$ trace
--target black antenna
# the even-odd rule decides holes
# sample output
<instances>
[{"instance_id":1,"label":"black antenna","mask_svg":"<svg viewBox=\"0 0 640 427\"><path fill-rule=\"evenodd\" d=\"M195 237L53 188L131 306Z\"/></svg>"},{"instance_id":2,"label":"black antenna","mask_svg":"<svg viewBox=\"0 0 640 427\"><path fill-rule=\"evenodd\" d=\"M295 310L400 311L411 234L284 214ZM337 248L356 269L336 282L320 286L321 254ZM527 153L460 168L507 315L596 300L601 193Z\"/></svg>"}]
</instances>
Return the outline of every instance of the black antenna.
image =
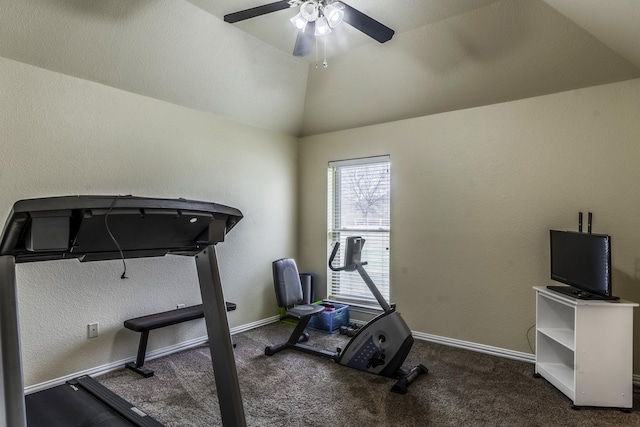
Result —
<instances>
[{"instance_id":1,"label":"black antenna","mask_svg":"<svg viewBox=\"0 0 640 427\"><path fill-rule=\"evenodd\" d=\"M583 230L582 229L583 213L581 212L579 212L579 217L578 232L582 233Z\"/></svg>"},{"instance_id":2,"label":"black antenna","mask_svg":"<svg viewBox=\"0 0 640 427\"><path fill-rule=\"evenodd\" d=\"M588 233L591 234L592 232L592 214L590 211L588 214Z\"/></svg>"}]
</instances>

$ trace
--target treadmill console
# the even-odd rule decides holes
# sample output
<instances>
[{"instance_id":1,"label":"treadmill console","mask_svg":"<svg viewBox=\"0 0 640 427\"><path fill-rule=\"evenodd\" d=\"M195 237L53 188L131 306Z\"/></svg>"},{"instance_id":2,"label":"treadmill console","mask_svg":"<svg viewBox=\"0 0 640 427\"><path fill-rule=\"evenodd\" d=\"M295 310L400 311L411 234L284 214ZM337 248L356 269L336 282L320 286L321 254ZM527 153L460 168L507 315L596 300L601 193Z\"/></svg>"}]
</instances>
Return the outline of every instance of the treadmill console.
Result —
<instances>
[{"instance_id":1,"label":"treadmill console","mask_svg":"<svg viewBox=\"0 0 640 427\"><path fill-rule=\"evenodd\" d=\"M0 243L0 255L14 255L17 262L24 262L75 258L83 261L160 256L170 253L193 256L207 246L224 240L226 234L242 217L240 210L218 204L180 199L160 199L129 196L68 196L16 201L5 225Z\"/></svg>"}]
</instances>

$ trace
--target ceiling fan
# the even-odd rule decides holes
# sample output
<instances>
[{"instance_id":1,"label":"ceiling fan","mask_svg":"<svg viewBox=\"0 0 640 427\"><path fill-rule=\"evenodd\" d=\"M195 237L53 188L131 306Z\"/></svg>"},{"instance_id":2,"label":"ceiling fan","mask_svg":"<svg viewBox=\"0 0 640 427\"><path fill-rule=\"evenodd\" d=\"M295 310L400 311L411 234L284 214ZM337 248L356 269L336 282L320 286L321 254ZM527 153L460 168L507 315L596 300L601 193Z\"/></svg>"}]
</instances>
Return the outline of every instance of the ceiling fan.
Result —
<instances>
[{"instance_id":1,"label":"ceiling fan","mask_svg":"<svg viewBox=\"0 0 640 427\"><path fill-rule=\"evenodd\" d=\"M286 9L299 7L299 13L290 20L299 30L293 52L294 56L307 56L312 52L316 38L328 34L343 21L379 42L383 43L391 39L395 33L392 29L341 1L329 0L282 0L225 15L223 20L229 23L234 23L266 14Z\"/></svg>"}]
</instances>

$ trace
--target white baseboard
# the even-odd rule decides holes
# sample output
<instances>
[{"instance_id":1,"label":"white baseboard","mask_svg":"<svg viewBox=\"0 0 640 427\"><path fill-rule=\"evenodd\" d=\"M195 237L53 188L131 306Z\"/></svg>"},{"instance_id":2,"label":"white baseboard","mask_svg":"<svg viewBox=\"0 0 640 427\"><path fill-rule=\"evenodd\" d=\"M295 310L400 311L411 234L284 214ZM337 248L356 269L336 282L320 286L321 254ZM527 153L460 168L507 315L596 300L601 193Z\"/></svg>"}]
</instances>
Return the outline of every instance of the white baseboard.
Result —
<instances>
[{"instance_id":1,"label":"white baseboard","mask_svg":"<svg viewBox=\"0 0 640 427\"><path fill-rule=\"evenodd\" d=\"M25 394L29 394L43 390L63 384L67 381L84 375L95 376L102 375L115 370L122 368L125 364L136 360L135 356L124 359L71 374L31 386L25 387ZM151 360L157 358L198 346L206 343L208 340L208 336L202 336L170 346L148 352L145 357L145 361Z\"/></svg>"},{"instance_id":2,"label":"white baseboard","mask_svg":"<svg viewBox=\"0 0 640 427\"><path fill-rule=\"evenodd\" d=\"M520 352L466 341L453 339L419 332L412 332L414 338L422 340L469 350L520 361L535 364L535 354ZM640 386L640 375L633 374L632 383L636 386Z\"/></svg>"},{"instance_id":3,"label":"white baseboard","mask_svg":"<svg viewBox=\"0 0 640 427\"><path fill-rule=\"evenodd\" d=\"M412 331L412 335L417 339L483 353L495 356L531 363L535 363L535 355L476 343ZM25 388L25 394L30 394L56 386L83 375L98 376L121 368L127 363L135 360L135 356L100 366L34 385ZM177 344L148 352L144 361L151 360L204 344L209 341L206 335ZM232 328L230 332L232 335L250 330L276 322L280 320L280 316L274 316L258 321ZM633 375L633 385L640 385L640 375Z\"/></svg>"},{"instance_id":4,"label":"white baseboard","mask_svg":"<svg viewBox=\"0 0 640 427\"><path fill-rule=\"evenodd\" d=\"M254 322L236 327L230 329L232 335L250 330L273 323L278 322L281 316L277 315L271 317Z\"/></svg>"},{"instance_id":5,"label":"white baseboard","mask_svg":"<svg viewBox=\"0 0 640 427\"><path fill-rule=\"evenodd\" d=\"M424 333L418 332L412 332L414 338L422 340L450 346L483 353L515 360L531 363L535 363L535 355L533 354L515 351L497 347L474 343L472 342L448 338Z\"/></svg>"},{"instance_id":6,"label":"white baseboard","mask_svg":"<svg viewBox=\"0 0 640 427\"><path fill-rule=\"evenodd\" d=\"M78 372L37 384L29 386L24 389L25 395L51 388L65 383L65 382L84 375L97 376L105 374L121 368L127 363L135 361L137 357L131 357ZM151 360L199 346L208 342L208 336L202 336L163 348L147 352L145 358L145 362ZM230 329L232 335L262 326L279 321L280 316L274 316L269 318L236 327Z\"/></svg>"}]
</instances>

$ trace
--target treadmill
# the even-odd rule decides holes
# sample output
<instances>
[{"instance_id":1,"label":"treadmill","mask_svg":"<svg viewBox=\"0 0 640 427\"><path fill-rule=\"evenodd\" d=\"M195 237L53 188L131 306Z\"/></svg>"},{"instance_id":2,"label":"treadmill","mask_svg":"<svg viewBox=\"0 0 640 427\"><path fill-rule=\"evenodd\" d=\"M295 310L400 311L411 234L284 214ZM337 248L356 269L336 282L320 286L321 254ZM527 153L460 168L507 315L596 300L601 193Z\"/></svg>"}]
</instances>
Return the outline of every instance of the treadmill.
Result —
<instances>
[{"instance_id":1,"label":"treadmill","mask_svg":"<svg viewBox=\"0 0 640 427\"><path fill-rule=\"evenodd\" d=\"M161 256L170 254L195 257L222 421L224 426L246 426L245 418L217 261L216 244L224 241L227 233L242 219L242 213L234 208L214 203L181 199L166 199L129 196L64 196L21 200L14 204L0 236L0 377L3 386L0 390L0 427L26 427L28 419L30 426L162 426L157 421L88 376L81 376L62 385L27 396L25 404L17 308L15 263L75 259L81 262Z\"/></svg>"}]
</instances>

